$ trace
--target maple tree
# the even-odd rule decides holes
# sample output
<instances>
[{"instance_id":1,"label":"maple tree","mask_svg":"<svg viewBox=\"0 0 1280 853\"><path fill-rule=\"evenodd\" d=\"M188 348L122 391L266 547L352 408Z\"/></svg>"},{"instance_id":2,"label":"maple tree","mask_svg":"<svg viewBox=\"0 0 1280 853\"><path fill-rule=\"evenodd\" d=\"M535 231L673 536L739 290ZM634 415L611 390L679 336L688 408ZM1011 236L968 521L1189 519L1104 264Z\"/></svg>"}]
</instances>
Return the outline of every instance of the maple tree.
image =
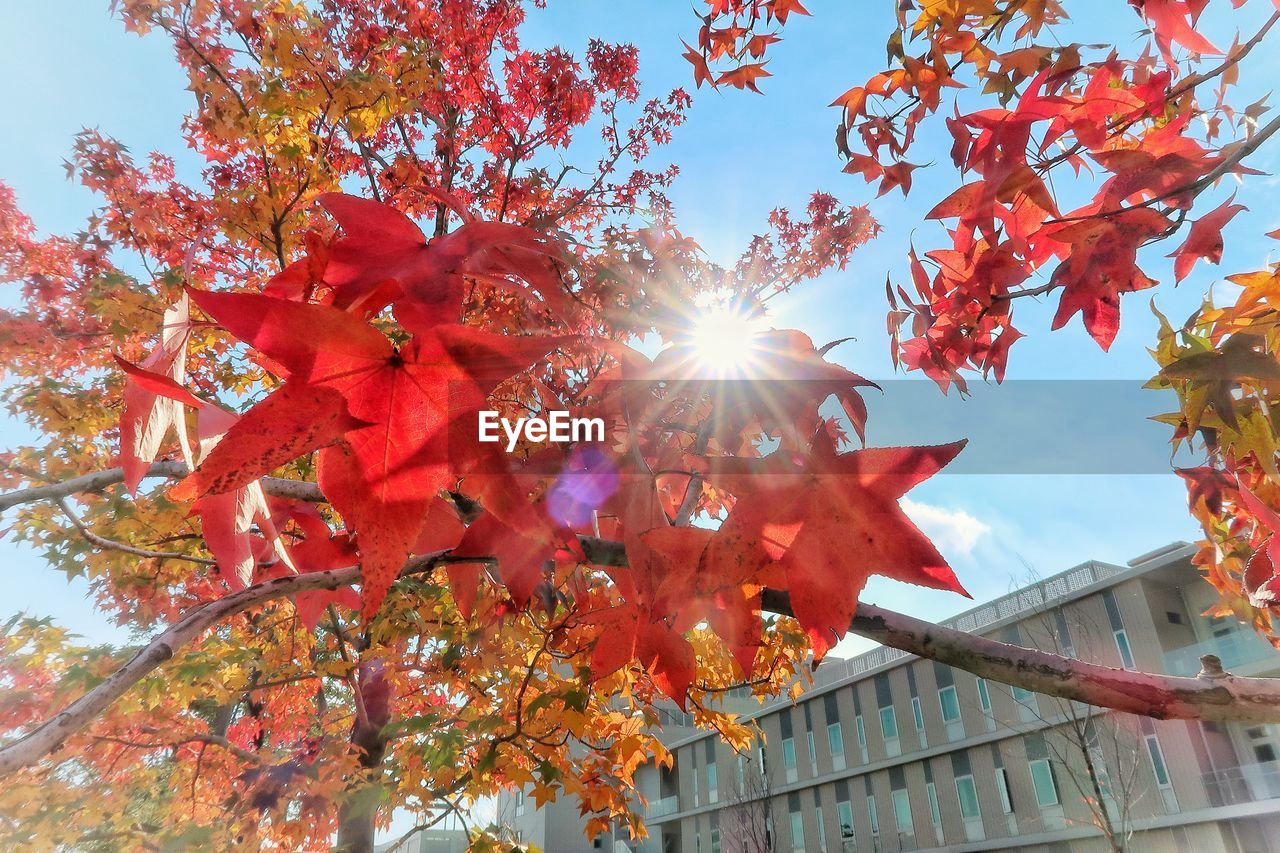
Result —
<instances>
[{"instance_id":1,"label":"maple tree","mask_svg":"<svg viewBox=\"0 0 1280 853\"><path fill-rule=\"evenodd\" d=\"M574 794L593 833L621 823L643 833L631 780L642 762L670 760L653 731L659 702L674 701L742 748L753 733L715 701L733 686L775 695L851 629L905 649L1053 695L1162 716L1273 720L1277 692L1244 678L1207 684L1092 668L929 626L858 603L870 574L963 593L944 557L900 510L898 498L945 466L963 446L862 448L867 382L798 330L762 330L750 340L751 364L728 376L701 356L692 329L709 304L742 318L849 258L878 229L867 210L815 193L802 215L777 210L734 265L715 265L678 228L664 193L676 169L651 165L692 102L684 91L642 101L635 48L592 41L583 56L521 46L522 6L506 0L279 3L125 2L118 8L126 27L169 37L197 100L183 131L205 165L199 184L184 183L162 154L140 165L122 144L93 130L78 136L70 171L104 200L82 234L42 238L0 185L0 270L22 286L22 305L0 316L0 345L12 407L42 433L42 444L6 454L0 508L16 510L10 534L41 548L55 568L89 577L99 606L139 632L163 631L137 649L84 648L55 624L17 616L0 631L3 677L0 832L11 843L371 849L375 828L403 809L429 824L507 786L529 787L536 802ZM1138 58L1085 60L1080 45L996 50L997 39L1033 40L1063 16L1056 3L932 3L890 40L893 69L842 97L839 145L854 172L907 192L914 167L903 158L963 65L1002 106L950 119L959 165L979 175L933 209L932 218L957 220L949 247L910 260L915 290L891 291L902 362L947 386L969 369L1004 374L1015 296L1063 290L1056 326L1079 314L1103 347L1115 336L1120 294L1154 284L1136 265L1139 245L1171 236L1215 179L1248 170L1242 161L1271 131L1217 145L1219 123L1250 127L1258 111L1198 106L1197 89L1228 78L1272 24L1206 71L1184 72L1173 51L1209 52L1185 3L1145 3L1157 49ZM760 28L808 12L794 0L713 0L691 59L696 82L759 90L765 53L779 37ZM563 410L605 422L605 441L571 446L523 442L512 455L476 436L482 408L513 418ZM1176 254L1175 275L1221 255L1220 231L1240 207L1230 202L1196 218ZM1045 171L1090 165L1105 175L1092 202L1062 214ZM1225 406L1232 379L1214 366L1166 371L1166 382L1218 382L1190 399ZM1280 493L1251 480L1234 510L1276 529L1262 503ZM1217 469L1193 478L1214 518L1224 513ZM1236 368L1254 359L1218 338L1194 345ZM500 828L473 828L477 850L501 843ZM907 103L892 119L871 110L895 97ZM665 344L652 358L636 346L649 335ZM1057 259L1046 285L1025 283ZM1259 550L1250 578L1269 577ZM1267 584L1249 582L1264 609Z\"/></svg>"},{"instance_id":2,"label":"maple tree","mask_svg":"<svg viewBox=\"0 0 1280 853\"><path fill-rule=\"evenodd\" d=\"M327 3L309 7L241 0L222 4L121 3L125 26L170 37L197 100L183 130L205 165L199 184L184 184L162 154L139 164L122 144L95 131L78 136L69 170L104 200L83 234L40 239L8 189L0 190L4 279L22 284L23 304L3 315L3 355L12 403L43 435L42 445L6 455L5 485L65 483L96 467L112 482L22 507L9 534L34 544L60 569L89 577L99 606L142 633L168 624L156 649L85 649L55 625L18 617L3 628L4 727L19 748L55 737L54 755L7 778L0 829L10 843L235 846L366 849L396 808L430 821L509 785L532 785L535 799L577 794L592 828L637 821L630 781L639 763L667 756L648 728L664 695L738 739L750 735L713 701L730 684L780 690L808 649L802 630L761 615L758 566L726 563L717 577L684 566L715 535L691 521L727 511L731 495L654 472L753 448L771 415L750 395L723 401L736 420L713 431L708 382L653 396L657 376L694 378L686 340L659 367L627 345L648 331L680 343L703 296L752 305L843 263L876 229L867 212L818 193L800 216L779 209L735 266L716 267L678 230L663 193L676 169L648 165L685 116L685 92L641 100L635 48L592 41L583 56L520 45L521 6L507 2ZM578 467L584 448L522 446L513 456L476 440L479 409L515 416L561 408L610 418L609 442L595 446L595 475ZM804 336L779 335L775 362L812 378L791 448L802 454L823 424L816 407L836 384L847 397L863 380L827 362ZM579 540L608 527L626 543L631 566L600 565ZM679 517L678 537L645 543L644 534ZM857 587L841 590L844 613L853 613ZM90 727L62 729L91 706Z\"/></svg>"},{"instance_id":3,"label":"maple tree","mask_svg":"<svg viewBox=\"0 0 1280 853\"><path fill-rule=\"evenodd\" d=\"M1019 301L1044 297L1058 300L1050 325L1056 330L1079 317L1088 333L1105 351L1117 335L1127 294L1185 280L1198 263L1222 261L1225 229L1246 207L1221 190L1223 181L1261 174L1247 160L1280 129L1264 97L1242 104L1239 96L1280 17L1280 4L1134 0L1128 6L1147 37L1130 44L1082 44L1072 39L1071 3L961 0L943 3L901 4L886 49L890 67L850 87L831 104L838 112L836 146L848 172L887 191L912 189L912 151L934 126L951 142L951 161L961 176L959 186L932 204L925 217L947 226L941 246L907 257L908 282L887 286L893 363L963 392L971 374L1003 380L1013 345L1025 334L1013 321ZM1195 560L1222 596L1216 613L1249 622L1278 645L1280 476L1274 402L1280 376L1280 338L1276 337L1279 266L1228 276L1227 296L1212 296L1179 327L1161 315L1155 357L1161 370L1149 387L1175 391L1179 409L1160 418L1173 428L1172 449L1200 456L1200 463L1177 469L1187 484L1190 510L1206 534ZM686 51L697 85L757 89L771 49L791 16L810 14L800 3L777 0L707 0L696 43ZM1197 25L1208 15L1220 24L1233 17L1238 29L1230 44L1211 41Z\"/></svg>"}]
</instances>

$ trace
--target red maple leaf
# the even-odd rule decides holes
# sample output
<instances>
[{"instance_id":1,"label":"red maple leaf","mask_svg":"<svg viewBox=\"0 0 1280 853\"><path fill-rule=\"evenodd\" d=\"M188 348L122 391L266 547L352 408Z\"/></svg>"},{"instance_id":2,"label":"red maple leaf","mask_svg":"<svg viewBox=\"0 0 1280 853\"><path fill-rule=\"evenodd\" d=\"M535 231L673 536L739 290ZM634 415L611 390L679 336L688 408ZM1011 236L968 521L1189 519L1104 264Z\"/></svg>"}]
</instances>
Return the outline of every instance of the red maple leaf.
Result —
<instances>
[{"instance_id":1,"label":"red maple leaf","mask_svg":"<svg viewBox=\"0 0 1280 853\"><path fill-rule=\"evenodd\" d=\"M1196 261L1202 258L1213 264L1221 262L1224 245L1221 230L1238 213L1247 209L1245 206L1233 203L1233 199L1229 199L1217 208L1194 222L1184 243L1168 256L1176 258L1174 267L1176 280L1180 282L1189 274Z\"/></svg>"},{"instance_id":2,"label":"red maple leaf","mask_svg":"<svg viewBox=\"0 0 1280 853\"><path fill-rule=\"evenodd\" d=\"M167 388L159 379L167 379L173 388L180 389L185 375L185 353L189 332L188 300L185 294L177 303L164 312L161 343L142 363L139 370L121 359L117 359L129 375L123 394L124 406L120 426L120 464L124 471L124 482L130 492L136 493L141 481L157 456L169 431L173 430L184 458L189 466L193 465L192 452L187 432L182 402L157 389L157 384ZM148 375L157 375L156 381L149 381Z\"/></svg>"},{"instance_id":3,"label":"red maple leaf","mask_svg":"<svg viewBox=\"0 0 1280 853\"><path fill-rule=\"evenodd\" d=\"M1053 329L1061 328L1077 313L1081 313L1086 329L1104 350L1108 349L1118 333L1120 320L1119 295L1153 286L1155 282L1144 274L1137 265L1137 250L1143 242L1168 228L1171 222L1162 214L1148 207L1134 207L1112 215L1091 217L1070 223L1052 232L1052 238L1070 246L1069 255L1054 271L1051 282L1064 288L1052 325Z\"/></svg>"},{"instance_id":4,"label":"red maple leaf","mask_svg":"<svg viewBox=\"0 0 1280 853\"><path fill-rule=\"evenodd\" d=\"M201 520L201 527L207 547L214 557L219 573L233 590L242 589L252 581L258 564L267 562L291 573L294 568L277 532L273 516L260 483L255 479L221 492L202 495L191 507ZM156 405L152 407L153 416L166 422L175 417L184 424L182 406L191 406L197 410L197 447L192 464L202 462L222 441L239 417L218 406L196 397L176 381L171 373L156 373L116 357L116 361L129 377L130 385L177 409L169 409Z\"/></svg>"},{"instance_id":5,"label":"red maple leaf","mask_svg":"<svg viewBox=\"0 0 1280 853\"><path fill-rule=\"evenodd\" d=\"M764 68L767 63L755 63L753 64L745 64L720 74L715 80L714 86L726 85L741 89L749 89L754 92L761 93L756 81L773 75Z\"/></svg>"},{"instance_id":6,"label":"red maple leaf","mask_svg":"<svg viewBox=\"0 0 1280 853\"><path fill-rule=\"evenodd\" d=\"M683 630L673 625L651 608L625 601L617 606L593 613L584 620L598 626L599 637L592 650L590 673L593 681L606 677L632 661L637 660L650 675L655 685L685 710L688 690L694 679L696 668L696 658L693 648L683 635Z\"/></svg>"},{"instance_id":7,"label":"red maple leaf","mask_svg":"<svg viewBox=\"0 0 1280 853\"><path fill-rule=\"evenodd\" d=\"M459 323L465 290L464 275L479 277L494 285L520 289L511 276L529 283L552 310L562 313L566 310L559 285L546 266L547 259L560 257L559 247L533 229L501 222L472 219L449 233L429 241L414 222L393 207L368 199L337 193L322 194L320 201L341 225L343 234L328 247L322 280L334 290L333 305L350 309L358 304L366 314L376 313L394 299L397 319L408 329L422 332L438 324ZM384 286L391 280L398 284L402 297Z\"/></svg>"},{"instance_id":8,"label":"red maple leaf","mask_svg":"<svg viewBox=\"0 0 1280 853\"><path fill-rule=\"evenodd\" d=\"M1244 591L1253 605L1260 608L1275 607L1280 601L1280 576L1276 573L1280 564L1280 539L1276 535L1280 530L1280 515L1240 482L1239 491L1242 501L1257 523L1260 534L1264 534L1263 540L1247 564L1243 579Z\"/></svg>"},{"instance_id":9,"label":"red maple leaf","mask_svg":"<svg viewBox=\"0 0 1280 853\"><path fill-rule=\"evenodd\" d=\"M1202 54L1217 54L1221 52L1193 26L1199 10L1184 0L1131 0L1131 4L1151 23L1158 46L1167 63L1172 66L1177 63L1172 53L1172 43L1176 42L1189 50ZM1200 9L1204 4L1197 4Z\"/></svg>"},{"instance_id":10,"label":"red maple leaf","mask_svg":"<svg viewBox=\"0 0 1280 853\"><path fill-rule=\"evenodd\" d=\"M178 487L178 496L231 489L262 476L289 459L321 446L317 472L322 490L358 537L364 579L362 598L366 617L373 614L411 551L421 529L429 502L442 488L453 485L452 468L477 453L476 415L488 392L553 349L560 342L554 338L501 336L457 324L435 326L398 347L360 317L331 306L299 303L258 294L191 292L196 303L228 330L283 366L289 375L286 384L248 411L199 469ZM308 425L300 438L282 441L279 423Z\"/></svg>"},{"instance_id":11,"label":"red maple leaf","mask_svg":"<svg viewBox=\"0 0 1280 853\"><path fill-rule=\"evenodd\" d=\"M716 535L725 538L731 554L740 555L756 552L771 562L760 575L761 582L788 589L795 615L810 637L818 660L846 633L867 577L877 574L928 587L966 593L943 557L898 507L897 499L944 467L964 447L964 442L936 446L868 449L838 455L824 432L820 433L805 464L797 464L790 454L772 454L761 459L723 457L707 459L707 481L736 495L738 501Z\"/></svg>"},{"instance_id":12,"label":"red maple leaf","mask_svg":"<svg viewBox=\"0 0 1280 853\"><path fill-rule=\"evenodd\" d=\"M714 86L713 79L706 60L701 53L682 41L687 50L682 56L693 65L695 82L695 86L699 89L704 82Z\"/></svg>"},{"instance_id":13,"label":"red maple leaf","mask_svg":"<svg viewBox=\"0 0 1280 853\"><path fill-rule=\"evenodd\" d=\"M296 573L320 572L352 566L358 562L357 549L353 538L344 531L333 531L313 505L300 502L272 501L272 513L275 517L292 520L303 537L292 540L287 547ZM315 628L322 614L330 604L350 610L359 609L360 601L355 591L348 586L332 590L316 590L299 593L294 600L299 619L309 630ZM281 563L268 577L279 577L294 573Z\"/></svg>"}]
</instances>

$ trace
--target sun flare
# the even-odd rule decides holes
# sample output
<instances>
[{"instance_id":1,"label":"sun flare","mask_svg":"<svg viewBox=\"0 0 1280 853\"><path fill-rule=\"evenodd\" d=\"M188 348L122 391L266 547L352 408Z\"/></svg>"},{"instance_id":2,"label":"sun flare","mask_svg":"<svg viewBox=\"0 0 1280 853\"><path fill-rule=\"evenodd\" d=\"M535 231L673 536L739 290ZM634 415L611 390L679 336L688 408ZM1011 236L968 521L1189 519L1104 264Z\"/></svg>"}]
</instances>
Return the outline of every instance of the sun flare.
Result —
<instances>
[{"instance_id":1,"label":"sun flare","mask_svg":"<svg viewBox=\"0 0 1280 853\"><path fill-rule=\"evenodd\" d=\"M719 376L740 376L749 372L758 351L758 336L767 328L764 318L730 304L715 304L702 309L692 328L690 340L694 355L699 364Z\"/></svg>"}]
</instances>

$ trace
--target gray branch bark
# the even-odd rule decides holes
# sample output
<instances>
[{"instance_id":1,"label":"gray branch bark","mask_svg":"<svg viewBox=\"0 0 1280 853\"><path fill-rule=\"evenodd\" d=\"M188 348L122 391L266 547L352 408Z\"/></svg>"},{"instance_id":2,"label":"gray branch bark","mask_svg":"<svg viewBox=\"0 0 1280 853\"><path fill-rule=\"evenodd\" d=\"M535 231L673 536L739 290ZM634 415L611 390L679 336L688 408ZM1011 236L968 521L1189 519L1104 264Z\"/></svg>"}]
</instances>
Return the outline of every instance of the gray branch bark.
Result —
<instances>
[{"instance_id":1,"label":"gray branch bark","mask_svg":"<svg viewBox=\"0 0 1280 853\"><path fill-rule=\"evenodd\" d=\"M852 632L891 647L1037 693L1154 718L1280 723L1280 679L1234 677L1219 670L1188 678L1120 670L982 638L868 604L861 604L849 628ZM82 730L120 696L220 620L265 601L310 590L332 589L361 580L358 566L270 580L196 608L152 640L123 667L52 718L11 743L0 748L0 777L26 767L58 749L68 737ZM79 490L98 488L120 480L117 471L105 471L53 486L34 488L0 497L0 507L36 500L62 497ZM583 548L593 562L619 566L627 564L622 543L583 537ZM787 615L792 613L788 594L766 589L761 600L765 611ZM413 559L401 574L427 570L448 556L437 554Z\"/></svg>"}]
</instances>

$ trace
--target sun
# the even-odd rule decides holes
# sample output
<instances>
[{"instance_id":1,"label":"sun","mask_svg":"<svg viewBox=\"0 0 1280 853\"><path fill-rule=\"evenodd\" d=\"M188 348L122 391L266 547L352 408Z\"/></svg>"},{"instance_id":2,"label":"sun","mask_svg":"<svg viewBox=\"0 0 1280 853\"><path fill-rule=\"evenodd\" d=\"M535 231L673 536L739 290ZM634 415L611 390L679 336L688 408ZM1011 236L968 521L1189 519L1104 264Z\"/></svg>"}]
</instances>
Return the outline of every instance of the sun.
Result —
<instances>
[{"instance_id":1,"label":"sun","mask_svg":"<svg viewBox=\"0 0 1280 853\"><path fill-rule=\"evenodd\" d=\"M766 328L765 318L734 304L716 303L701 308L690 332L690 344L696 362L710 373L722 377L742 376L751 372L751 368L759 353L758 337Z\"/></svg>"}]
</instances>

